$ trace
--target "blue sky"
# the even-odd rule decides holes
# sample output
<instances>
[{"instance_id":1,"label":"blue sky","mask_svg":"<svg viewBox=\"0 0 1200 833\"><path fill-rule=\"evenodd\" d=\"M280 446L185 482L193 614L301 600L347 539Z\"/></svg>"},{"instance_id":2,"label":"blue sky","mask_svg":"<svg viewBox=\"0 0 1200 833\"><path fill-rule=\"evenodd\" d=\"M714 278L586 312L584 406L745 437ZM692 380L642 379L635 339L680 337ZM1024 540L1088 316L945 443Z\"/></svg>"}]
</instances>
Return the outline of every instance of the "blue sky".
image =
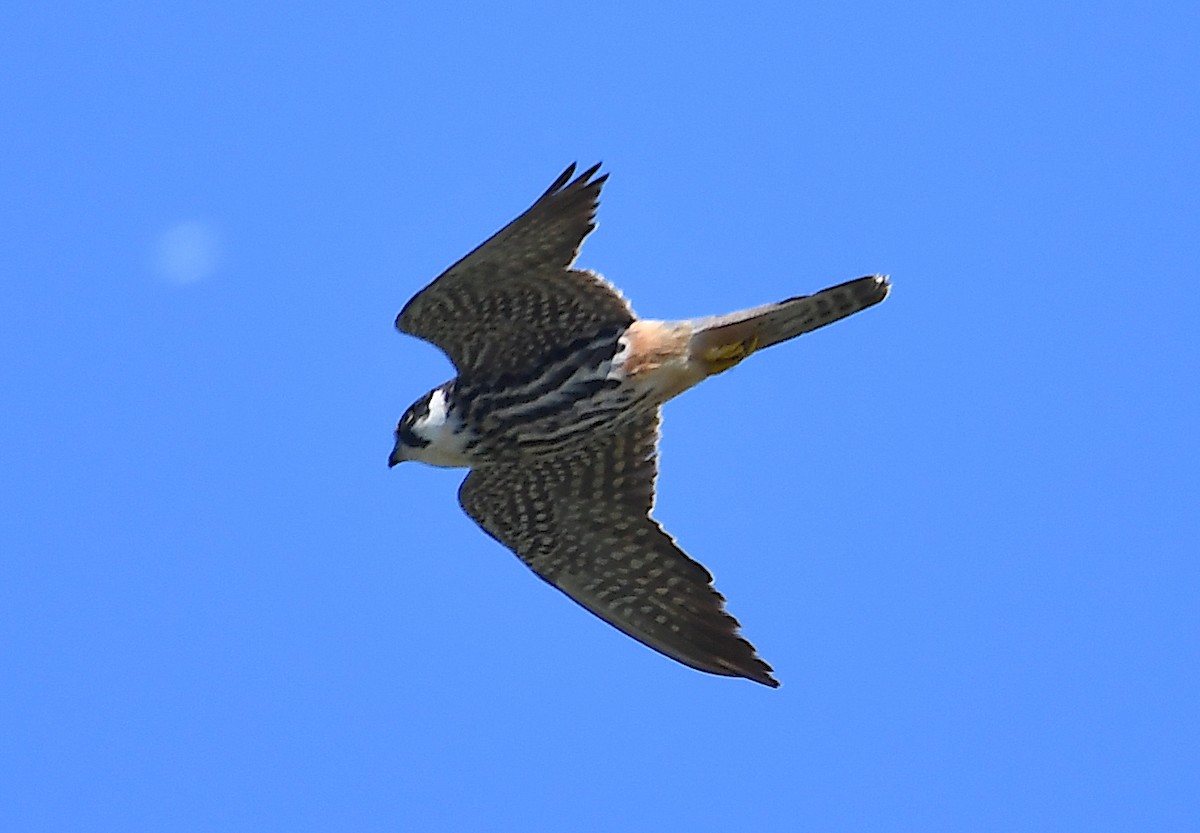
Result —
<instances>
[{"instance_id":1,"label":"blue sky","mask_svg":"<svg viewBox=\"0 0 1200 833\"><path fill-rule=\"evenodd\" d=\"M1194 274L1200 237L1200 10L1187 3L735 4L357 4L37 4L17 1L0 10L0 274L0 502L0 828L7 830L829 830L1194 830L1200 822L1200 356ZM611 177L581 264L606 274L649 317L690 317L765 303L873 272L891 273L896 290L881 307L756 357L667 406L657 517L715 574L732 610L784 684L779 691L687 670L619 635L539 581L456 508L460 472L385 465L395 421L414 398L453 374L440 352L391 329L409 295L522 209L572 160L603 161Z\"/></svg>"}]
</instances>

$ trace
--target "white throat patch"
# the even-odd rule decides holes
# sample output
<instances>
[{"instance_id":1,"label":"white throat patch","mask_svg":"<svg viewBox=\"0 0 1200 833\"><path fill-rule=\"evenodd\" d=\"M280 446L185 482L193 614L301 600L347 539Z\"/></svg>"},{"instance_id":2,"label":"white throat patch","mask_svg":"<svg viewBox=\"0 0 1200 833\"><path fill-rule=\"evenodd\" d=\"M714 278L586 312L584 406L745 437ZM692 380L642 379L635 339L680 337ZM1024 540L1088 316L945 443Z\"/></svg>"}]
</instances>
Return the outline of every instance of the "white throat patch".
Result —
<instances>
[{"instance_id":1,"label":"white throat patch","mask_svg":"<svg viewBox=\"0 0 1200 833\"><path fill-rule=\"evenodd\" d=\"M448 404L443 390L439 388L432 392L429 402L429 411L414 426L414 430L425 439L435 441L447 422Z\"/></svg>"}]
</instances>

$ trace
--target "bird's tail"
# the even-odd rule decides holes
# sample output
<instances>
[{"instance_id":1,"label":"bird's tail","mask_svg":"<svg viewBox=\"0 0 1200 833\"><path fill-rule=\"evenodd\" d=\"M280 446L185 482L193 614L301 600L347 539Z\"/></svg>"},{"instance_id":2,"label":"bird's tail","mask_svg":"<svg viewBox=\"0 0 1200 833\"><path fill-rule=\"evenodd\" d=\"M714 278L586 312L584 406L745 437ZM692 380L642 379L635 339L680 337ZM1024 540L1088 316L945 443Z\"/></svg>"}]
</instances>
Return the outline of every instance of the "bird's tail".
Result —
<instances>
[{"instance_id":1,"label":"bird's tail","mask_svg":"<svg viewBox=\"0 0 1200 833\"><path fill-rule=\"evenodd\" d=\"M753 352L793 338L839 320L881 302L889 294L890 284L886 276L872 275L853 280L818 292L812 295L796 297L780 302L724 315L692 320L691 357L705 365L709 375L721 372L736 364Z\"/></svg>"}]
</instances>

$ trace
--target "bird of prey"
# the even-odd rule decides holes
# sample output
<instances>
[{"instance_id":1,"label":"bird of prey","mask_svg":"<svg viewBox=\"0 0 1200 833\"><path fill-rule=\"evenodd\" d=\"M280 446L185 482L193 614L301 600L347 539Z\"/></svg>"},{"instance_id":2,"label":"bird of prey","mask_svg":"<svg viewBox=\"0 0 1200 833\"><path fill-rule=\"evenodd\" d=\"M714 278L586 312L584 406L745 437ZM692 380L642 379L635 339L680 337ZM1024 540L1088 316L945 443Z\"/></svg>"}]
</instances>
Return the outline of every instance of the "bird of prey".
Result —
<instances>
[{"instance_id":1,"label":"bird of prey","mask_svg":"<svg viewBox=\"0 0 1200 833\"><path fill-rule=\"evenodd\" d=\"M890 291L886 276L862 277L816 293L726 315L678 321L638 319L619 291L595 272L573 268L583 240L594 228L600 190L607 177L595 165L577 177L572 163L528 210L440 275L406 304L396 319L397 329L435 344L451 358L458 376L419 398L399 419L389 466L413 459L437 466L470 468L457 494L462 508L483 530L512 551L540 577L629 636L691 668L778 687L770 667L743 636L704 566L690 558L653 518L661 405L690 387L737 364L754 352L816 329L883 301Z\"/></svg>"}]
</instances>

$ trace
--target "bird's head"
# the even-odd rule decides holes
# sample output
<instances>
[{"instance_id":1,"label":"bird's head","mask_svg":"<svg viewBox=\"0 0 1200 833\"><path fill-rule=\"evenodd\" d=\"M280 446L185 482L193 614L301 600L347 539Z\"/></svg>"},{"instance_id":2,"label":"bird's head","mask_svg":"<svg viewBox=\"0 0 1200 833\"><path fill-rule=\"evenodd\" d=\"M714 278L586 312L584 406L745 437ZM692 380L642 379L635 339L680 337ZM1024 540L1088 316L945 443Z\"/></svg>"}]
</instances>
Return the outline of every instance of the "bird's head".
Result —
<instances>
[{"instance_id":1,"label":"bird's head","mask_svg":"<svg viewBox=\"0 0 1200 833\"><path fill-rule=\"evenodd\" d=\"M430 391L411 405L400 419L395 432L395 444L389 459L389 467L407 460L416 460L437 466L460 467L470 465L463 455L462 445L465 439L461 431L461 421L454 408L452 397L454 382L450 381Z\"/></svg>"}]
</instances>

